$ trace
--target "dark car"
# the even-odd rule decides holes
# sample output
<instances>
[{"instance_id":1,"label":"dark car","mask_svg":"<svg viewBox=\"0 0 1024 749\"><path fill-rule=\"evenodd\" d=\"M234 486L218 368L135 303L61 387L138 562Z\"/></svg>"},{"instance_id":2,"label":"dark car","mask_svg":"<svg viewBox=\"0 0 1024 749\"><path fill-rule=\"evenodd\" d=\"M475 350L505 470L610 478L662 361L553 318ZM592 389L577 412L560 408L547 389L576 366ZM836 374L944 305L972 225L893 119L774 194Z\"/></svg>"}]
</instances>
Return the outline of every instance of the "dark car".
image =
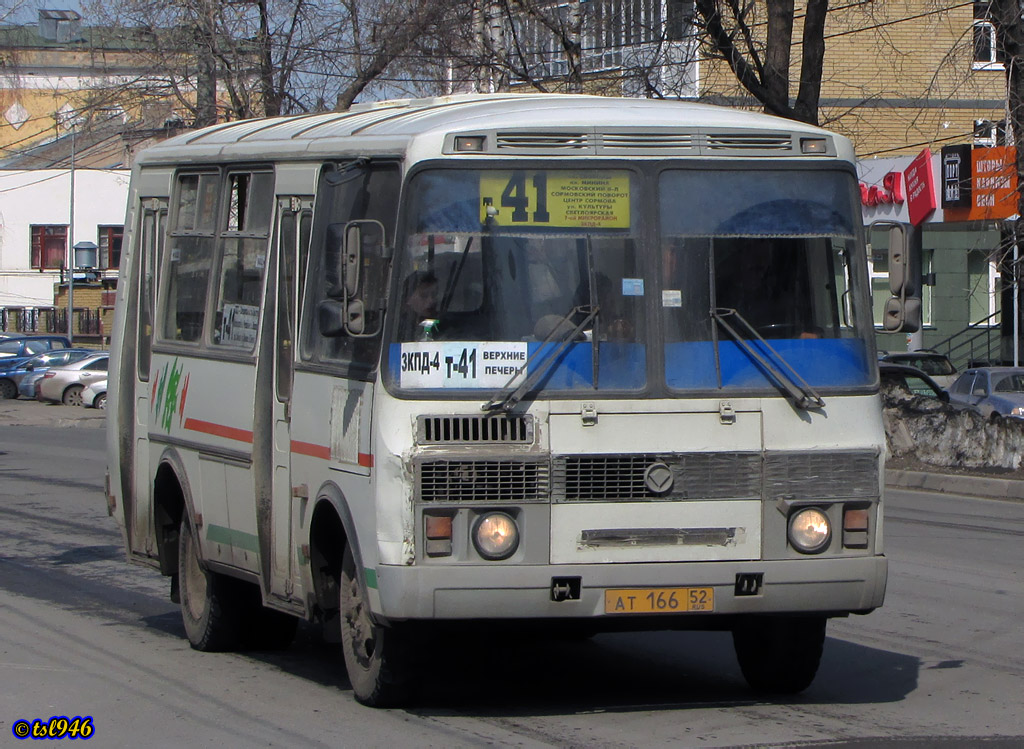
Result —
<instances>
[{"instance_id":1,"label":"dark car","mask_svg":"<svg viewBox=\"0 0 1024 749\"><path fill-rule=\"evenodd\" d=\"M17 398L26 378L30 378L34 375L41 376L49 367L60 366L71 363L96 352L90 349L67 348L42 352L26 359L11 359L0 361L0 399Z\"/></svg>"},{"instance_id":2,"label":"dark car","mask_svg":"<svg viewBox=\"0 0 1024 749\"><path fill-rule=\"evenodd\" d=\"M963 403L977 408L985 417L1010 417L1024 419L1024 367L980 367L965 370L949 390L951 403Z\"/></svg>"},{"instance_id":3,"label":"dark car","mask_svg":"<svg viewBox=\"0 0 1024 749\"><path fill-rule=\"evenodd\" d=\"M892 388L905 395L917 395L935 399L947 404L950 400L949 394L937 384L935 380L923 371L914 367L885 361L879 361L879 372L883 395L888 401Z\"/></svg>"},{"instance_id":4,"label":"dark car","mask_svg":"<svg viewBox=\"0 0 1024 749\"><path fill-rule=\"evenodd\" d=\"M914 367L928 375L942 388L948 388L956 378L957 370L945 355L935 352L919 350L912 352L881 353L878 360Z\"/></svg>"},{"instance_id":5,"label":"dark car","mask_svg":"<svg viewBox=\"0 0 1024 749\"><path fill-rule=\"evenodd\" d=\"M71 343L66 337L58 336L41 335L39 336L29 336L0 340L0 368L11 369L34 355L53 350L71 348Z\"/></svg>"}]
</instances>

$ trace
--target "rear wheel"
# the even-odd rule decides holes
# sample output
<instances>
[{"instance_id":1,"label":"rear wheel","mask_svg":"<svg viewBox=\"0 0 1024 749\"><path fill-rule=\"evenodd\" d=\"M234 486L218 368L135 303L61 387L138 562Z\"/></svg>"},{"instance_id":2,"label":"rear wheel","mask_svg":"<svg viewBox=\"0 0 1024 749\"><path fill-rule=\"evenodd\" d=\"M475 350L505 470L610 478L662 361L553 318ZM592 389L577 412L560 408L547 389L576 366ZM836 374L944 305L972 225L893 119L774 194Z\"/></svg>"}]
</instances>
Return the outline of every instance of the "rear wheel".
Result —
<instances>
[{"instance_id":1,"label":"rear wheel","mask_svg":"<svg viewBox=\"0 0 1024 749\"><path fill-rule=\"evenodd\" d=\"M72 385L65 390L63 394L62 401L64 405L73 406L81 406L83 401L82 397L83 385Z\"/></svg>"},{"instance_id":2,"label":"rear wheel","mask_svg":"<svg viewBox=\"0 0 1024 749\"><path fill-rule=\"evenodd\" d=\"M391 707L402 704L408 697L408 659L403 634L374 622L360 584L351 546L346 545L343 555L340 586L340 612L341 642L345 666L357 701L370 707Z\"/></svg>"},{"instance_id":3,"label":"rear wheel","mask_svg":"<svg viewBox=\"0 0 1024 749\"><path fill-rule=\"evenodd\" d=\"M821 616L754 618L736 627L733 631L734 648L743 674L750 687L757 692L779 694L796 694L807 688L814 679L820 663L826 631L826 618Z\"/></svg>"},{"instance_id":4,"label":"rear wheel","mask_svg":"<svg viewBox=\"0 0 1024 749\"><path fill-rule=\"evenodd\" d=\"M199 557L197 542L187 517L182 520L179 533L179 590L182 618L188 639L193 649L210 652L232 650L237 648L241 642L241 609L236 581L205 569Z\"/></svg>"},{"instance_id":5,"label":"rear wheel","mask_svg":"<svg viewBox=\"0 0 1024 749\"><path fill-rule=\"evenodd\" d=\"M17 398L18 392L16 385L10 380L6 379L2 379L0 382L0 398L5 399L10 399Z\"/></svg>"}]
</instances>

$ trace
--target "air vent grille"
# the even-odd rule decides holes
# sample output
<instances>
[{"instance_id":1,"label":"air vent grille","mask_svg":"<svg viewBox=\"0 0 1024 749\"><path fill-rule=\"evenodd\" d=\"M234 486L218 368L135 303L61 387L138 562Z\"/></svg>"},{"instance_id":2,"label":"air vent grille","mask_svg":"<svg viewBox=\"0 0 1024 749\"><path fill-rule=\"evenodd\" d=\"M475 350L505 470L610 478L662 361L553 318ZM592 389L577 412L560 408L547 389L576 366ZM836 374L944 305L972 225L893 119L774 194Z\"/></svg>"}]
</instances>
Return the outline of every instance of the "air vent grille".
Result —
<instances>
[{"instance_id":1,"label":"air vent grille","mask_svg":"<svg viewBox=\"0 0 1024 749\"><path fill-rule=\"evenodd\" d=\"M546 150L574 150L585 149L591 146L590 137L585 133L546 133L536 132L514 133L502 133L498 132L495 139L496 145L499 150L506 149L533 150L541 149Z\"/></svg>"},{"instance_id":2,"label":"air vent grille","mask_svg":"<svg viewBox=\"0 0 1024 749\"><path fill-rule=\"evenodd\" d=\"M455 415L419 416L417 422L417 440L419 444L431 445L446 444L533 444L534 424L532 415L501 415Z\"/></svg>"},{"instance_id":3,"label":"air vent grille","mask_svg":"<svg viewBox=\"0 0 1024 749\"><path fill-rule=\"evenodd\" d=\"M654 134L650 133L615 133L601 135L601 146L606 149L623 149L688 151L693 150L695 145L693 136L689 134L677 133Z\"/></svg>"},{"instance_id":4,"label":"air vent grille","mask_svg":"<svg viewBox=\"0 0 1024 749\"><path fill-rule=\"evenodd\" d=\"M416 468L416 495L421 502L462 502L466 501L511 502L547 501L549 496L549 469L547 463L515 460L430 460L418 464Z\"/></svg>"},{"instance_id":5,"label":"air vent grille","mask_svg":"<svg viewBox=\"0 0 1024 749\"><path fill-rule=\"evenodd\" d=\"M765 457L765 497L771 501L781 497L830 499L839 498L875 498L879 493L878 472L879 458L874 452L801 453L767 453Z\"/></svg>"},{"instance_id":6,"label":"air vent grille","mask_svg":"<svg viewBox=\"0 0 1024 749\"><path fill-rule=\"evenodd\" d=\"M710 150L726 150L759 151L771 150L778 151L792 151L792 138L788 133L773 134L711 133L706 136L706 147Z\"/></svg>"}]
</instances>

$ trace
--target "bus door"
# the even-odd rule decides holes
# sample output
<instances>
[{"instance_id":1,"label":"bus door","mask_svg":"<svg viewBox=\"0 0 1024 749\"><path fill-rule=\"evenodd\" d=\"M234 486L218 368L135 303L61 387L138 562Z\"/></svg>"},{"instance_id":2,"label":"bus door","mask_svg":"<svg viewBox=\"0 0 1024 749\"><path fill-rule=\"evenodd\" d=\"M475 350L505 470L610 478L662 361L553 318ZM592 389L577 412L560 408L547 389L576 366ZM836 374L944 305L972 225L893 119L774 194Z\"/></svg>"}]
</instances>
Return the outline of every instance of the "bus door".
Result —
<instances>
[{"instance_id":1,"label":"bus door","mask_svg":"<svg viewBox=\"0 0 1024 749\"><path fill-rule=\"evenodd\" d=\"M168 203L167 198L152 198L141 201L140 240L138 244L138 256L134 261L138 278L138 318L135 367L137 379L135 383L133 408L134 412L133 489L125 498L132 497L134 502L124 502L125 525L131 551L135 554L151 557L156 556L155 537L152 531L152 486L150 468L149 432L151 416L150 375L154 326L157 263L162 254L163 237L167 219Z\"/></svg>"},{"instance_id":2,"label":"bus door","mask_svg":"<svg viewBox=\"0 0 1024 749\"><path fill-rule=\"evenodd\" d=\"M273 441L267 465L272 465L271 496L269 517L270 528L261 528L261 536L269 530L270 565L263 563L263 570L269 594L278 599L293 599L301 597L294 589L297 570L297 553L294 537L295 524L298 520L292 486L291 467L291 426L293 379L297 328L298 290L302 288L302 275L308 251L313 201L309 198L279 198L278 212L279 218L276 260L276 294L273 356L262 363L273 364L274 397L270 400Z\"/></svg>"}]
</instances>

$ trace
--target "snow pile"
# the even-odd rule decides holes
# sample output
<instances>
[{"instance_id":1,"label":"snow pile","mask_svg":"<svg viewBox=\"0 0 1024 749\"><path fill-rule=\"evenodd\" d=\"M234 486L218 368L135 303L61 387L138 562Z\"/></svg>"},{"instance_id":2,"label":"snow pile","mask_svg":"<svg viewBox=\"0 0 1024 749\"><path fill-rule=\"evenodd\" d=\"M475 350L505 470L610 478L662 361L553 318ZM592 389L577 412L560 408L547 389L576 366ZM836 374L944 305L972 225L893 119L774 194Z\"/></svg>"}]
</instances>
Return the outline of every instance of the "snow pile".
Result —
<instances>
[{"instance_id":1,"label":"snow pile","mask_svg":"<svg viewBox=\"0 0 1024 749\"><path fill-rule=\"evenodd\" d=\"M931 465L954 468L989 468L1020 469L1024 458L1024 420L1009 418L987 419L975 412L960 410L932 398L911 395L901 388L882 383L883 419L886 432L888 454L893 457L911 457Z\"/></svg>"}]
</instances>

